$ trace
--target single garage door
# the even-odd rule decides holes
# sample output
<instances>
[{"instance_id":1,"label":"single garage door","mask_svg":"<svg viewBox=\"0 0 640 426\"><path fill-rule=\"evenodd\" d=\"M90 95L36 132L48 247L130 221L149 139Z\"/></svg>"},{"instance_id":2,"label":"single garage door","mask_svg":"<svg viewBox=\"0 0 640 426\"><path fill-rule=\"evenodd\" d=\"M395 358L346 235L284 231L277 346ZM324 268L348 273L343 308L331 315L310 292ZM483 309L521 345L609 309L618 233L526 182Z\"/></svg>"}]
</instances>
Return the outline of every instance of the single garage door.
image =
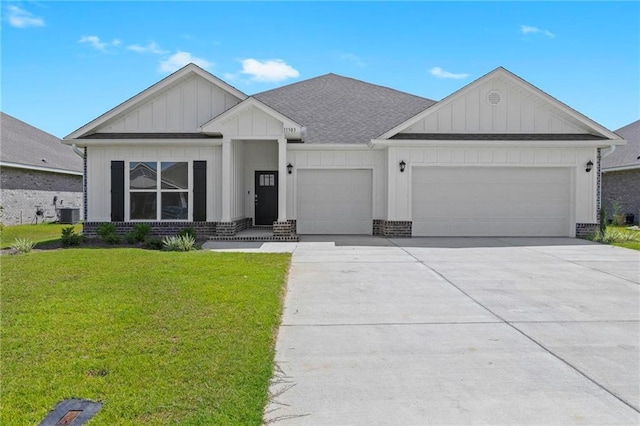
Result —
<instances>
[{"instance_id":1,"label":"single garage door","mask_svg":"<svg viewBox=\"0 0 640 426\"><path fill-rule=\"evenodd\" d=\"M412 185L412 232L414 236L569 236L571 215L570 202L570 168L545 168L439 167L413 168Z\"/></svg>"},{"instance_id":2,"label":"single garage door","mask_svg":"<svg viewBox=\"0 0 640 426\"><path fill-rule=\"evenodd\" d=\"M334 169L305 169L297 171L297 233L302 234L372 234L372 170Z\"/></svg>"}]
</instances>

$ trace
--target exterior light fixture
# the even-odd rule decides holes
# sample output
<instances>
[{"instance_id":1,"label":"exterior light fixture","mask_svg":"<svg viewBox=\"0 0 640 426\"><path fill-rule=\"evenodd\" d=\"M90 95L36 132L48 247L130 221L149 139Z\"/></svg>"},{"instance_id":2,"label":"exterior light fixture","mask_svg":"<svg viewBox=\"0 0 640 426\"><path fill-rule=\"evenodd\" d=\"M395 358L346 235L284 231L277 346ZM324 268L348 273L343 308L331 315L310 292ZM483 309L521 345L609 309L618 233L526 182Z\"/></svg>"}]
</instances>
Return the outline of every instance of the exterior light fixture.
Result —
<instances>
[{"instance_id":1,"label":"exterior light fixture","mask_svg":"<svg viewBox=\"0 0 640 426\"><path fill-rule=\"evenodd\" d=\"M289 164L288 162L287 167L288 174L292 174L293 166L290 162Z\"/></svg>"},{"instance_id":2,"label":"exterior light fixture","mask_svg":"<svg viewBox=\"0 0 640 426\"><path fill-rule=\"evenodd\" d=\"M586 168L585 170L587 173L591 171L593 167L593 163L594 162L590 161L586 164Z\"/></svg>"},{"instance_id":3,"label":"exterior light fixture","mask_svg":"<svg viewBox=\"0 0 640 426\"><path fill-rule=\"evenodd\" d=\"M399 164L400 170L400 172L404 172L405 170L406 163L405 163L403 159Z\"/></svg>"}]
</instances>

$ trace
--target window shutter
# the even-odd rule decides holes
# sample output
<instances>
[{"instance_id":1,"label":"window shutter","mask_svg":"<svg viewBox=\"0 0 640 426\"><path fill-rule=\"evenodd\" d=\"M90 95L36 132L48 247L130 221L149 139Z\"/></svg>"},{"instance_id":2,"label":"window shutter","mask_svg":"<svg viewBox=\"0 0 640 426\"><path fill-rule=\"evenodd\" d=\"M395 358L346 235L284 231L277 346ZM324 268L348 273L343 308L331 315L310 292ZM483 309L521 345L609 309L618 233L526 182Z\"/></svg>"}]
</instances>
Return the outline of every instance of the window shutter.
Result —
<instances>
[{"instance_id":1,"label":"window shutter","mask_svg":"<svg viewBox=\"0 0 640 426\"><path fill-rule=\"evenodd\" d=\"M111 221L124 221L124 198L125 194L124 187L124 161L111 161Z\"/></svg>"},{"instance_id":2,"label":"window shutter","mask_svg":"<svg viewBox=\"0 0 640 426\"><path fill-rule=\"evenodd\" d=\"M193 161L193 221L206 221L206 178L207 170L206 161Z\"/></svg>"}]
</instances>

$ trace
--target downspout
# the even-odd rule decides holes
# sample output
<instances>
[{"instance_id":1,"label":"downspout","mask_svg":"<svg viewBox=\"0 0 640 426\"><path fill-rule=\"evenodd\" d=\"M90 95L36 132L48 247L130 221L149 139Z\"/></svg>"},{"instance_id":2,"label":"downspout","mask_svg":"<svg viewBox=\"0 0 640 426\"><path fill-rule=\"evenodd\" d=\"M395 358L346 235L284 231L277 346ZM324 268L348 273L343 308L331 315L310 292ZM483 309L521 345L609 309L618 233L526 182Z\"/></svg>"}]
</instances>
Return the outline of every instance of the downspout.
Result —
<instances>
[{"instance_id":1,"label":"downspout","mask_svg":"<svg viewBox=\"0 0 640 426\"><path fill-rule=\"evenodd\" d=\"M606 154L601 155L601 160L603 159L614 152L616 148L616 145L611 144L613 145L610 146L610 150L605 153Z\"/></svg>"}]
</instances>

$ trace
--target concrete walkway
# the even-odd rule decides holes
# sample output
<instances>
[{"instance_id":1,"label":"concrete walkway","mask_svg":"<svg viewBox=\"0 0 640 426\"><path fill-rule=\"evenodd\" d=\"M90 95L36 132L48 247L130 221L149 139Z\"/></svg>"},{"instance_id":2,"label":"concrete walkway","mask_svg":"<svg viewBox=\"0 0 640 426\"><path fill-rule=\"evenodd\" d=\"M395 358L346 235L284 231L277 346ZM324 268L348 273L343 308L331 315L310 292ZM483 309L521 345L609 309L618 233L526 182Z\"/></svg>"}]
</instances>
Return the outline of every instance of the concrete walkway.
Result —
<instances>
[{"instance_id":1,"label":"concrete walkway","mask_svg":"<svg viewBox=\"0 0 640 426\"><path fill-rule=\"evenodd\" d=\"M308 237L287 249L294 251L283 320L278 337L276 359L278 370L271 389L273 397L265 412L266 423L327 425L358 424L640 424L640 252L573 239L487 239L477 238L388 240L376 237Z\"/></svg>"}]
</instances>

